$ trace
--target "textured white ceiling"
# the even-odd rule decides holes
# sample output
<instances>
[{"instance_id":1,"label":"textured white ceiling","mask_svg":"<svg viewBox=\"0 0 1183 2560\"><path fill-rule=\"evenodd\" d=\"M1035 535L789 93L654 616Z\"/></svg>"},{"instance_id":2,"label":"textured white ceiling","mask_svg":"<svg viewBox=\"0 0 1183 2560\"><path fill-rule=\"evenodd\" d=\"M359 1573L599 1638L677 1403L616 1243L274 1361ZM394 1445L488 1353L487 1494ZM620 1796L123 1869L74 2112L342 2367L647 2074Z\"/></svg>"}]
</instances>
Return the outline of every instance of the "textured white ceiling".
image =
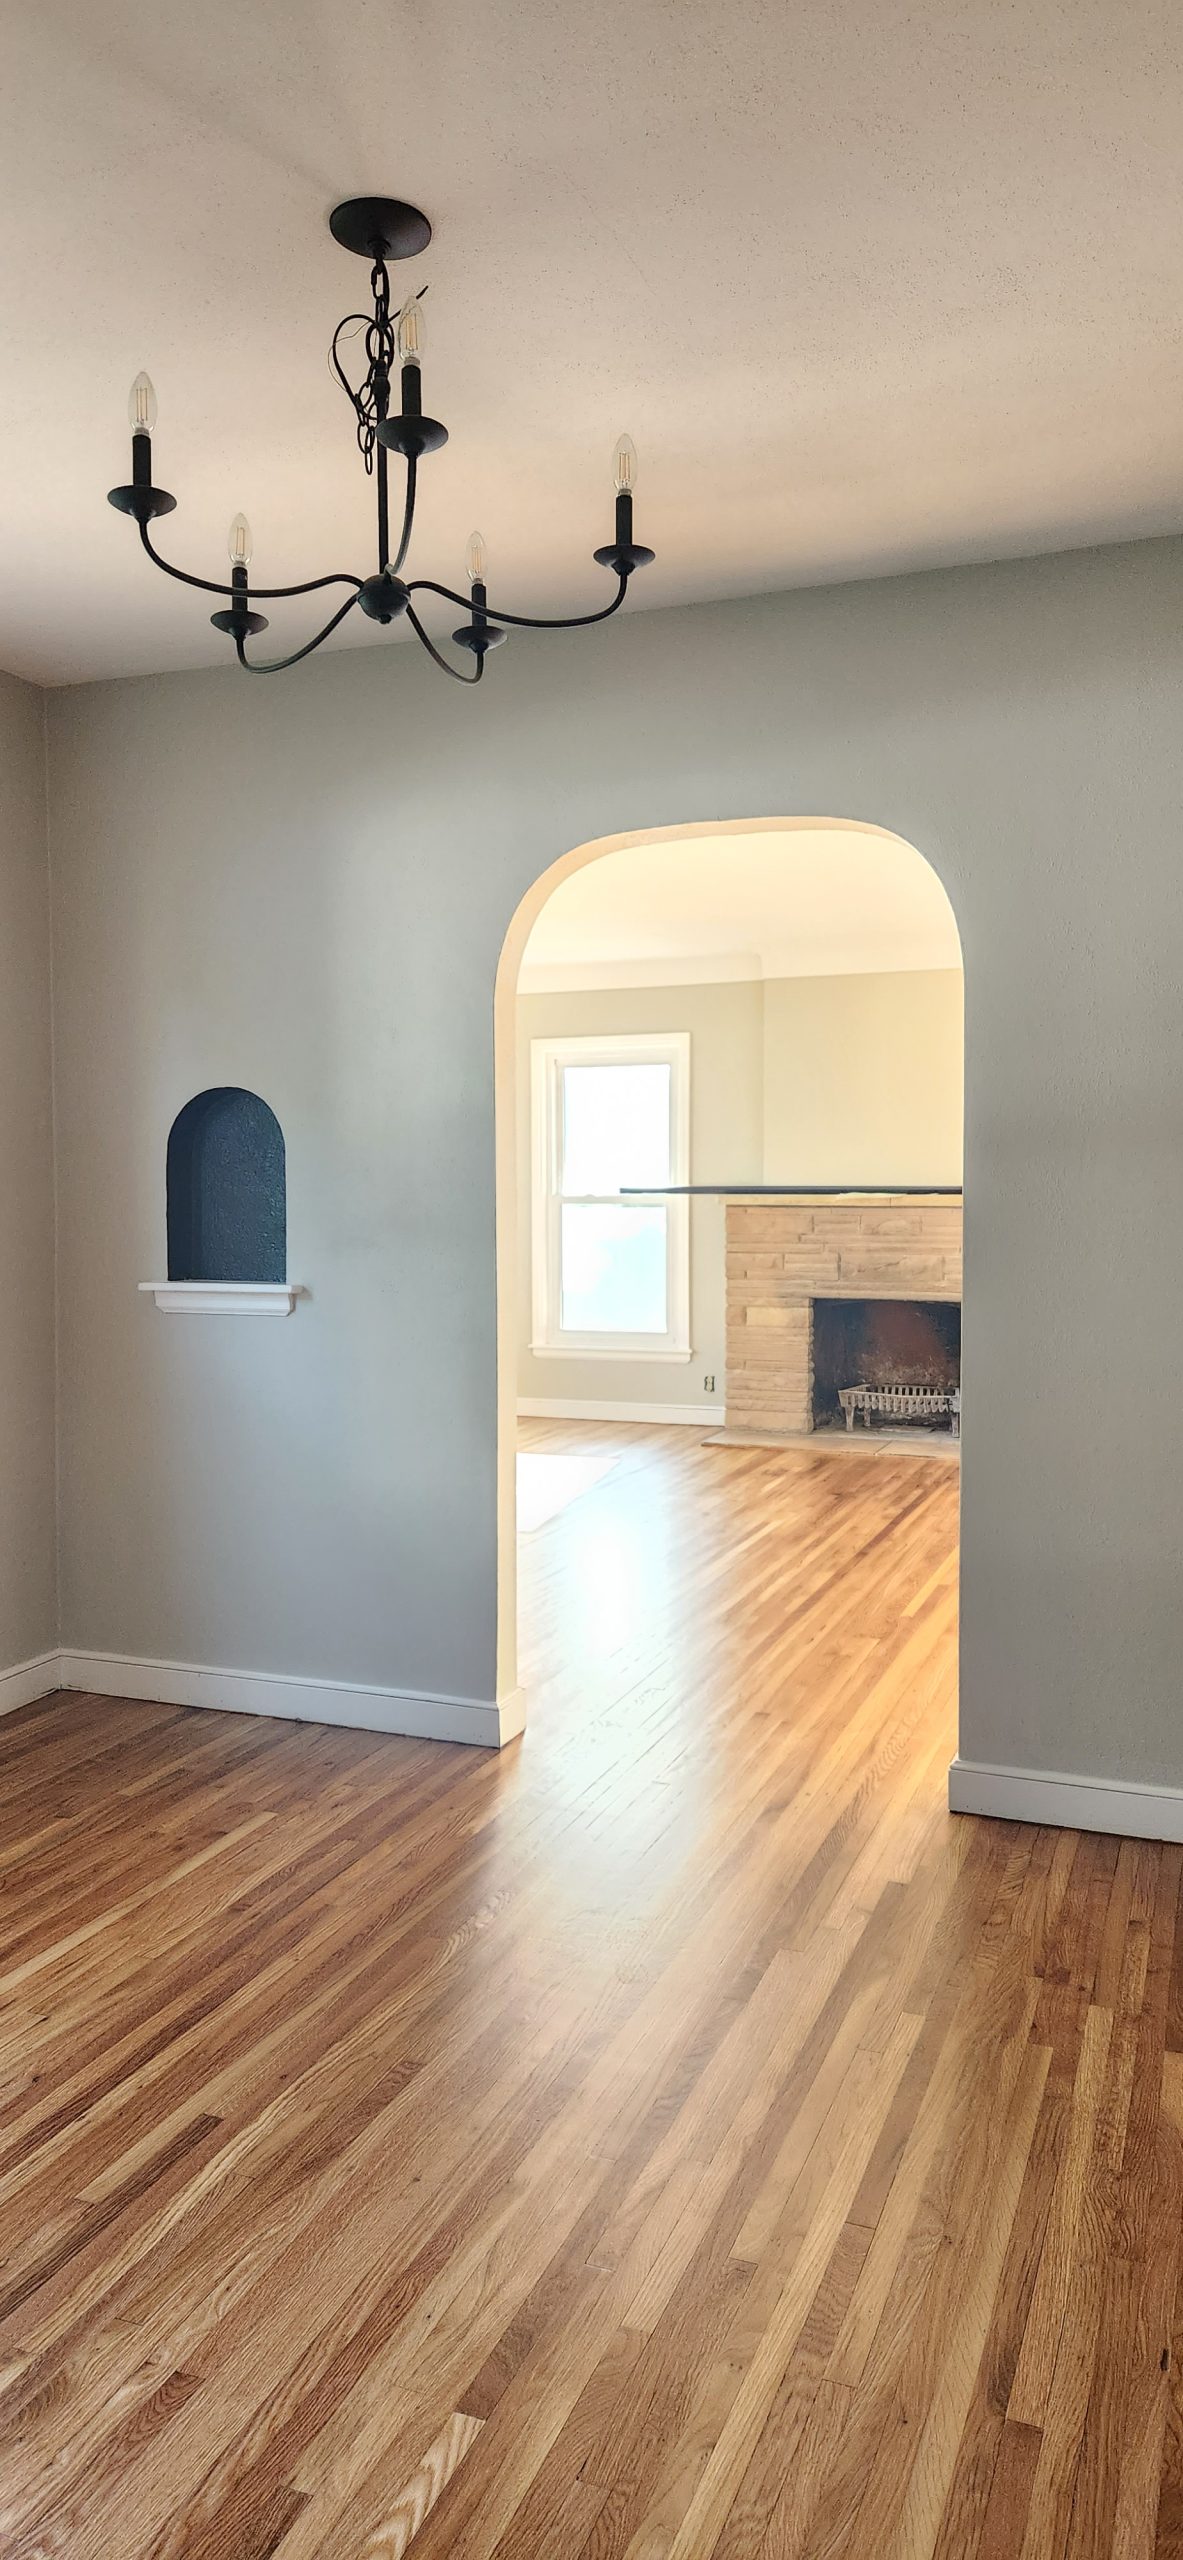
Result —
<instances>
[{"instance_id":1,"label":"textured white ceiling","mask_svg":"<svg viewBox=\"0 0 1183 2560\"><path fill-rule=\"evenodd\" d=\"M631 607L1159 531L1182 526L1183 14L1161 0L708 0L199 0L6 0L0 109L0 539L0 664L50 680L219 660L203 605L152 573L103 493L126 473L127 382L145 364L160 392L157 470L181 499L166 534L187 564L218 574L230 514L247 508L261 580L370 563L369 495L324 350L366 271L330 242L325 216L341 195L391 190L425 206L437 235L415 276L430 278L427 395L453 440L426 469L418 568L454 578L474 522L487 534L497 592L547 611L591 606L603 590L588 553L609 531L608 455L617 429L630 427L642 455L637 530L660 554ZM286 608L281 638L304 637L304 615Z\"/></svg>"},{"instance_id":2,"label":"textured white ceiling","mask_svg":"<svg viewBox=\"0 0 1183 2560\"><path fill-rule=\"evenodd\" d=\"M522 993L564 988L687 983L707 980L961 968L960 943L952 909L938 875L921 855L895 836L864 829L794 827L660 840L601 856L559 884L539 914L526 945L518 984Z\"/></svg>"}]
</instances>

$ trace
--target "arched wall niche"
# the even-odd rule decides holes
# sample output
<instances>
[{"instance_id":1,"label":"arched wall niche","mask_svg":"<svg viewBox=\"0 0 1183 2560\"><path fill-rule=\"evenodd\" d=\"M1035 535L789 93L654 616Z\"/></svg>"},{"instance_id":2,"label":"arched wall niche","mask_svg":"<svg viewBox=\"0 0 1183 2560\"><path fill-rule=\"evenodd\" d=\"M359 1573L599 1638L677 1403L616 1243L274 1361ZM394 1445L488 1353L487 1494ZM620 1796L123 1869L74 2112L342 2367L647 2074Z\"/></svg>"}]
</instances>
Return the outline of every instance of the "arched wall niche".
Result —
<instances>
[{"instance_id":1,"label":"arched wall niche","mask_svg":"<svg viewBox=\"0 0 1183 2560\"><path fill-rule=\"evenodd\" d=\"M168 1277L171 1282L284 1283L287 1263L285 1141L277 1116L260 1096L240 1087L217 1087L194 1096L177 1115L168 1138L166 1176Z\"/></svg>"},{"instance_id":2,"label":"arched wall niche","mask_svg":"<svg viewBox=\"0 0 1183 2560\"><path fill-rule=\"evenodd\" d=\"M864 819L798 814L790 816L719 818L648 827L589 840L559 855L529 886L510 919L498 963L494 992L498 1438L497 1664L498 1698L512 1700L520 1717L521 1699L517 1684L516 1442L517 1438L517 1294L522 1283L517 1252L517 1058L515 1012L519 976L529 935L542 909L564 881L601 858L654 844L697 838L808 831L863 835L920 858L940 881L964 950L959 921L939 864L899 832Z\"/></svg>"}]
</instances>

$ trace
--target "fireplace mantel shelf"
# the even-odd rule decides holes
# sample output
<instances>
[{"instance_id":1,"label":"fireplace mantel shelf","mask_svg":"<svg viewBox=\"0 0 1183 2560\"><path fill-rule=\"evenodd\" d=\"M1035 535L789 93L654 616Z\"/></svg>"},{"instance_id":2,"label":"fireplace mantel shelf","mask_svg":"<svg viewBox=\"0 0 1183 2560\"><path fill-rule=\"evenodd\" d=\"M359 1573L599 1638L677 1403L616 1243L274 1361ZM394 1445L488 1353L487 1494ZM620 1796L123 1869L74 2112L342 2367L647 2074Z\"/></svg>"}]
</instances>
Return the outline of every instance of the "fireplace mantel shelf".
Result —
<instances>
[{"instance_id":1,"label":"fireplace mantel shelf","mask_svg":"<svg viewBox=\"0 0 1183 2560\"><path fill-rule=\"evenodd\" d=\"M639 1186L622 1186L622 1196L660 1197L671 1196L707 1196L727 1198L815 1199L855 1200L878 1199L901 1202L917 1198L962 1200L962 1187L909 1184L893 1185L860 1185L712 1183L653 1186L646 1190Z\"/></svg>"}]
</instances>

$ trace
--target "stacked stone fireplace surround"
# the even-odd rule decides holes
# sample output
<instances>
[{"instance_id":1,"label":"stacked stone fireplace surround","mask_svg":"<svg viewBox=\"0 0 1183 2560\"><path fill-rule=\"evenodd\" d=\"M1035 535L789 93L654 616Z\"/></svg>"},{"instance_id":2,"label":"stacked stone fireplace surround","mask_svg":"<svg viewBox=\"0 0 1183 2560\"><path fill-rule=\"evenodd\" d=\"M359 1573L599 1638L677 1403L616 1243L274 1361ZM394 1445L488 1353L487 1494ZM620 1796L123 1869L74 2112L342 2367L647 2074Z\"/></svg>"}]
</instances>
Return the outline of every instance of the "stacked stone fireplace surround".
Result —
<instances>
[{"instance_id":1,"label":"stacked stone fireplace surround","mask_svg":"<svg viewBox=\"0 0 1183 2560\"><path fill-rule=\"evenodd\" d=\"M902 1192L890 1195L804 1195L768 1200L732 1199L726 1206L727 1426L744 1431L810 1432L813 1428L814 1300L885 1299L960 1302L962 1291L962 1204L959 1196L930 1197Z\"/></svg>"}]
</instances>

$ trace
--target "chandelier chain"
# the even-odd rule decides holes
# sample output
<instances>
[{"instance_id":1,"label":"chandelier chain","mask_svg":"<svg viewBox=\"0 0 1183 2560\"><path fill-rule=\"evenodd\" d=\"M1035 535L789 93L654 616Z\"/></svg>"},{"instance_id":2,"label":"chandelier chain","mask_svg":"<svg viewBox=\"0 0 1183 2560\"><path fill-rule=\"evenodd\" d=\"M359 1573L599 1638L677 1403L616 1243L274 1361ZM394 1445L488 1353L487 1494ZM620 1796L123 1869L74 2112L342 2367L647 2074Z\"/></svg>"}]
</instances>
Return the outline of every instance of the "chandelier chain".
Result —
<instances>
[{"instance_id":1,"label":"chandelier chain","mask_svg":"<svg viewBox=\"0 0 1183 2560\"><path fill-rule=\"evenodd\" d=\"M371 273L372 313L348 313L337 326L330 347L330 363L355 412L357 441L368 476L374 472L377 428L383 414L383 401L397 357L397 316L391 321L389 273L384 260L376 259ZM347 333L363 329L367 371L359 387L353 386L340 359L340 345Z\"/></svg>"}]
</instances>

